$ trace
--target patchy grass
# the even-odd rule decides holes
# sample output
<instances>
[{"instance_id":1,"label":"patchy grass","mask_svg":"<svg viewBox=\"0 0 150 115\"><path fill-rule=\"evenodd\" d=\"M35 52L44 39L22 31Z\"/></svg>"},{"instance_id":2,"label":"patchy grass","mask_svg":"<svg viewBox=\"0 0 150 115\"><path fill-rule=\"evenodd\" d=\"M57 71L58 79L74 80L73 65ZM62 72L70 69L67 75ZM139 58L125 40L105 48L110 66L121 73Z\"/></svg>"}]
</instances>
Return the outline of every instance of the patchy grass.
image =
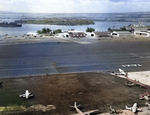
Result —
<instances>
[{"instance_id":1,"label":"patchy grass","mask_svg":"<svg viewBox=\"0 0 150 115\"><path fill-rule=\"evenodd\" d=\"M19 90L16 89L12 87L5 86L1 87L0 88L0 106L4 106L8 107L12 106L10 107L14 106L12 107L18 107L13 105L23 106L27 106L27 107L32 105L32 103L33 105L32 100L30 100L24 99L19 97L19 92L20 94Z\"/></svg>"},{"instance_id":2,"label":"patchy grass","mask_svg":"<svg viewBox=\"0 0 150 115\"><path fill-rule=\"evenodd\" d=\"M5 106L0 107L0 112L11 111L22 111L26 109L26 107L24 106L13 105L11 106L7 106L3 107Z\"/></svg>"}]
</instances>

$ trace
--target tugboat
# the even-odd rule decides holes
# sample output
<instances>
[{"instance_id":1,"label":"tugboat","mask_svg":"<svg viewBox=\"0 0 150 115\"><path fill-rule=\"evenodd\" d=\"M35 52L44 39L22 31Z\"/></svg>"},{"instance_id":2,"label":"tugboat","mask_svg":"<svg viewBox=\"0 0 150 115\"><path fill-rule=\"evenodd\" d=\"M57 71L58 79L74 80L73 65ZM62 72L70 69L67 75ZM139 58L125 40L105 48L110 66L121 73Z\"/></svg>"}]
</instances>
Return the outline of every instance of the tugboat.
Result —
<instances>
[{"instance_id":1,"label":"tugboat","mask_svg":"<svg viewBox=\"0 0 150 115\"><path fill-rule=\"evenodd\" d=\"M21 23L11 22L7 23L9 22L0 22L0 27L22 27L22 24Z\"/></svg>"}]
</instances>

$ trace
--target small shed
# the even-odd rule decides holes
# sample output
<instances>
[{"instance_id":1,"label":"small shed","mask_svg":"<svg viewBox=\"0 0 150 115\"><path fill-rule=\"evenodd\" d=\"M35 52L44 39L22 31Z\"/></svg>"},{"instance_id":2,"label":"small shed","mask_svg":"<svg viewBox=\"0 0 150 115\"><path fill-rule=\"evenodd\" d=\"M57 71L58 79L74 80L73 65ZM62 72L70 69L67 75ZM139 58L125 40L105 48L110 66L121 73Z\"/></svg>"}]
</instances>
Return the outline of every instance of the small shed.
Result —
<instances>
[{"instance_id":1,"label":"small shed","mask_svg":"<svg viewBox=\"0 0 150 115\"><path fill-rule=\"evenodd\" d=\"M25 35L29 36L33 36L35 37L39 34L38 33L29 32Z\"/></svg>"},{"instance_id":2,"label":"small shed","mask_svg":"<svg viewBox=\"0 0 150 115\"><path fill-rule=\"evenodd\" d=\"M148 37L150 37L150 34L147 32L135 31L134 32L134 36L135 36Z\"/></svg>"},{"instance_id":3,"label":"small shed","mask_svg":"<svg viewBox=\"0 0 150 115\"><path fill-rule=\"evenodd\" d=\"M96 36L94 32L86 32L86 36L87 35L86 37L94 37Z\"/></svg>"},{"instance_id":4,"label":"small shed","mask_svg":"<svg viewBox=\"0 0 150 115\"><path fill-rule=\"evenodd\" d=\"M97 37L110 37L110 33L108 32L94 32Z\"/></svg>"},{"instance_id":5,"label":"small shed","mask_svg":"<svg viewBox=\"0 0 150 115\"><path fill-rule=\"evenodd\" d=\"M119 37L119 33L118 33L115 31L113 31L113 32L109 34L113 37Z\"/></svg>"}]
</instances>

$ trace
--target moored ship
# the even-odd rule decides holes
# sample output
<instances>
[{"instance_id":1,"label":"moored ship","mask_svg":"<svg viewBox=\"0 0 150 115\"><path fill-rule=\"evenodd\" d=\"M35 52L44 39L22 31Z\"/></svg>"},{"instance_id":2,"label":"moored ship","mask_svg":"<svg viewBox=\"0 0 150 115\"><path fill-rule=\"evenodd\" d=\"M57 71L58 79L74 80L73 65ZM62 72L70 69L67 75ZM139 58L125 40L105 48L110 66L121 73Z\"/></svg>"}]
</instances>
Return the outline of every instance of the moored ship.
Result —
<instances>
[{"instance_id":1,"label":"moored ship","mask_svg":"<svg viewBox=\"0 0 150 115\"><path fill-rule=\"evenodd\" d=\"M9 22L0 22L0 27L22 27L22 24L21 23L11 22L7 23Z\"/></svg>"},{"instance_id":2,"label":"moored ship","mask_svg":"<svg viewBox=\"0 0 150 115\"><path fill-rule=\"evenodd\" d=\"M150 29L150 25L144 25L143 22L139 22L139 24L130 24L127 26L125 27L128 28L132 28L136 31L142 31L149 30Z\"/></svg>"}]
</instances>

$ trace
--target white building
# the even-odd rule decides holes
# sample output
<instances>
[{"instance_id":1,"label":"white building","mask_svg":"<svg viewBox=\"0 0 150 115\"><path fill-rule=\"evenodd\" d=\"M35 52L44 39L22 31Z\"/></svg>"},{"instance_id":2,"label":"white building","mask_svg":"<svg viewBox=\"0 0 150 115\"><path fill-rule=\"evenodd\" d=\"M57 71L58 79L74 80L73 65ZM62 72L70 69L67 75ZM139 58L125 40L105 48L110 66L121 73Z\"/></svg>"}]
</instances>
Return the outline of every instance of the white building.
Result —
<instances>
[{"instance_id":1,"label":"white building","mask_svg":"<svg viewBox=\"0 0 150 115\"><path fill-rule=\"evenodd\" d=\"M90 32L76 31L69 31L64 33L63 32L63 37L70 38L83 38L87 37L91 38L95 38L95 36L96 36L94 32Z\"/></svg>"},{"instance_id":2,"label":"white building","mask_svg":"<svg viewBox=\"0 0 150 115\"><path fill-rule=\"evenodd\" d=\"M70 37L69 33L63 33L63 37L68 38Z\"/></svg>"},{"instance_id":3,"label":"white building","mask_svg":"<svg viewBox=\"0 0 150 115\"><path fill-rule=\"evenodd\" d=\"M118 33L114 31L110 33L110 36L113 37L119 37L119 33Z\"/></svg>"},{"instance_id":4,"label":"white building","mask_svg":"<svg viewBox=\"0 0 150 115\"><path fill-rule=\"evenodd\" d=\"M37 37L38 35L38 33L29 32L25 35L30 36Z\"/></svg>"},{"instance_id":5,"label":"white building","mask_svg":"<svg viewBox=\"0 0 150 115\"><path fill-rule=\"evenodd\" d=\"M146 37L150 37L150 34L147 32L135 31L134 32L134 36L135 36L139 37L137 36Z\"/></svg>"},{"instance_id":6,"label":"white building","mask_svg":"<svg viewBox=\"0 0 150 115\"><path fill-rule=\"evenodd\" d=\"M86 32L87 35L85 36L91 38L95 38L95 36L96 36L94 32Z\"/></svg>"}]
</instances>

